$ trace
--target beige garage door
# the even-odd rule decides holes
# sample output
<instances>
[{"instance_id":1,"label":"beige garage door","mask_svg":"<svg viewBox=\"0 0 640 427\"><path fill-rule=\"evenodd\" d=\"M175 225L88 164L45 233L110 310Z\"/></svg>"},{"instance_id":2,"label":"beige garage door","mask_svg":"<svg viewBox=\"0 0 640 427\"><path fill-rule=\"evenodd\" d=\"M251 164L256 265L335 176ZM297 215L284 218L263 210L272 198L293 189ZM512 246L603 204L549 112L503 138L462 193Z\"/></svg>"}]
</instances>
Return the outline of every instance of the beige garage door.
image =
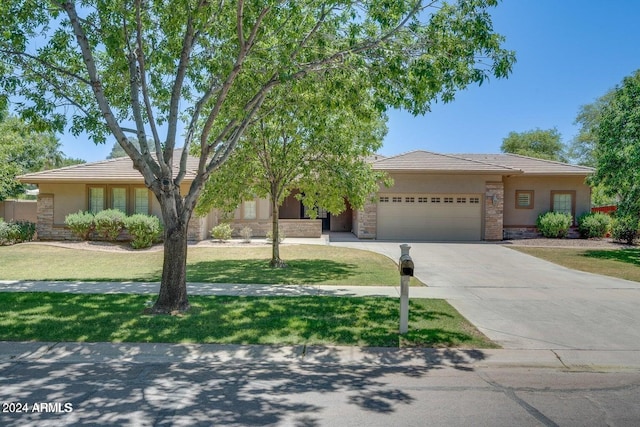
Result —
<instances>
[{"instance_id":1,"label":"beige garage door","mask_svg":"<svg viewBox=\"0 0 640 427\"><path fill-rule=\"evenodd\" d=\"M421 194L391 195L381 194L378 201L377 224L377 235L379 239L428 240L435 241L474 241L481 240L482 206L482 196L478 194Z\"/></svg>"}]
</instances>

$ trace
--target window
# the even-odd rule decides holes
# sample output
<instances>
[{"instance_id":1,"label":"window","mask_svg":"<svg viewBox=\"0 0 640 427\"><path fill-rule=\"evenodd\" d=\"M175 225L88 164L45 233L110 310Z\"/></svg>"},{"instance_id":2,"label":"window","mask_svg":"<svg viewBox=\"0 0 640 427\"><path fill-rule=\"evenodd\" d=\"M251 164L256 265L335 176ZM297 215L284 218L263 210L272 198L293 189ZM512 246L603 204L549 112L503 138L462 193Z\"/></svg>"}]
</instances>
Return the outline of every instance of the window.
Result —
<instances>
[{"instance_id":1,"label":"window","mask_svg":"<svg viewBox=\"0 0 640 427\"><path fill-rule=\"evenodd\" d=\"M134 188L134 213L139 214L137 213L144 214L149 214L149 196L147 188Z\"/></svg>"},{"instance_id":2,"label":"window","mask_svg":"<svg viewBox=\"0 0 640 427\"><path fill-rule=\"evenodd\" d=\"M89 187L89 199L88 208L89 212L94 213L94 214L104 210L105 204L105 191L104 187Z\"/></svg>"},{"instance_id":3,"label":"window","mask_svg":"<svg viewBox=\"0 0 640 427\"><path fill-rule=\"evenodd\" d=\"M256 202L257 201L253 200L251 201L245 201L243 204L243 219L257 219Z\"/></svg>"},{"instance_id":4,"label":"window","mask_svg":"<svg viewBox=\"0 0 640 427\"><path fill-rule=\"evenodd\" d=\"M413 197L406 197L405 200L406 203L413 203L415 202L415 198Z\"/></svg>"},{"instance_id":5,"label":"window","mask_svg":"<svg viewBox=\"0 0 640 427\"><path fill-rule=\"evenodd\" d=\"M467 199L464 197L459 197L456 199L456 203L466 203Z\"/></svg>"},{"instance_id":6,"label":"window","mask_svg":"<svg viewBox=\"0 0 640 427\"><path fill-rule=\"evenodd\" d=\"M453 203L453 197L445 197L444 199L444 203Z\"/></svg>"},{"instance_id":7,"label":"window","mask_svg":"<svg viewBox=\"0 0 640 427\"><path fill-rule=\"evenodd\" d=\"M551 210L555 212L567 213L575 217L575 191L551 191Z\"/></svg>"},{"instance_id":8,"label":"window","mask_svg":"<svg viewBox=\"0 0 640 427\"><path fill-rule=\"evenodd\" d=\"M418 203L426 203L428 202L428 198L426 197L418 197Z\"/></svg>"},{"instance_id":9,"label":"window","mask_svg":"<svg viewBox=\"0 0 640 427\"><path fill-rule=\"evenodd\" d=\"M398 203L402 202L402 197L393 197L392 200L393 203Z\"/></svg>"},{"instance_id":10,"label":"window","mask_svg":"<svg viewBox=\"0 0 640 427\"><path fill-rule=\"evenodd\" d=\"M534 205L534 191L530 190L516 190L515 201L515 209L533 209Z\"/></svg>"},{"instance_id":11,"label":"window","mask_svg":"<svg viewBox=\"0 0 640 427\"><path fill-rule=\"evenodd\" d=\"M439 197L432 197L431 199L431 203L439 203L441 202L441 198Z\"/></svg>"},{"instance_id":12,"label":"window","mask_svg":"<svg viewBox=\"0 0 640 427\"><path fill-rule=\"evenodd\" d=\"M381 196L379 199L380 203L388 203L389 201L389 197L385 196Z\"/></svg>"},{"instance_id":13,"label":"window","mask_svg":"<svg viewBox=\"0 0 640 427\"><path fill-rule=\"evenodd\" d=\"M478 197L470 197L469 199L469 203L474 204L479 204L480 202L480 198Z\"/></svg>"},{"instance_id":14,"label":"window","mask_svg":"<svg viewBox=\"0 0 640 427\"><path fill-rule=\"evenodd\" d=\"M114 209L119 210L124 213L127 213L127 189L125 188L115 187L111 189L111 208Z\"/></svg>"}]
</instances>

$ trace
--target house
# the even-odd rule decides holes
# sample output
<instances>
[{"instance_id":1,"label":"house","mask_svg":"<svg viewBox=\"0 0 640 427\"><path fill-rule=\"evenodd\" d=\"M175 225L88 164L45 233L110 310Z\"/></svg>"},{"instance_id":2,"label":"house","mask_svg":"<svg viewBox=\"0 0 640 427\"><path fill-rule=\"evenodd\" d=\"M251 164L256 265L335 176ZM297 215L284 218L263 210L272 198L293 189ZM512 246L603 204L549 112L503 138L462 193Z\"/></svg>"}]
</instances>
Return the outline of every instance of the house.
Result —
<instances>
[{"instance_id":1,"label":"house","mask_svg":"<svg viewBox=\"0 0 640 427\"><path fill-rule=\"evenodd\" d=\"M591 168L509 154L440 154L419 150L387 158L375 157L371 159L374 169L387 172L395 182L391 188L382 187L376 197L361 210L348 209L340 215L332 215L321 209L317 220L308 219L302 204L291 194L280 209L280 224L287 237L319 237L323 230L354 232L357 237L369 239L454 241L500 240L506 237L525 237L536 234L535 222L538 214L551 210L571 213L574 218L590 210L590 188L584 180L593 172ZM38 235L40 239L75 239L64 225L64 216L81 210L96 212L108 208L117 208L129 214L142 213L161 216L159 204L144 184L142 176L133 168L131 160L125 157L23 175L18 178L23 182L38 185ZM254 236L264 236L271 226L271 211L269 200L257 198L242 203L234 213L232 224L237 231L246 226L252 228ZM193 217L189 227L189 239L196 240L207 239L209 230L221 220L220 214L214 210L204 217ZM190 158L182 188L186 192L194 177L198 159Z\"/></svg>"},{"instance_id":2,"label":"house","mask_svg":"<svg viewBox=\"0 0 640 427\"><path fill-rule=\"evenodd\" d=\"M536 220L539 214L552 210L570 213L575 218L590 210L591 190L584 180L593 172L591 168L509 154L440 154L419 150L379 160L373 163L374 169L385 171L394 179L392 188L381 188L376 200L354 215L353 224L354 234L361 238L404 240L463 241L495 240L516 237L528 237L537 235Z\"/></svg>"}]
</instances>

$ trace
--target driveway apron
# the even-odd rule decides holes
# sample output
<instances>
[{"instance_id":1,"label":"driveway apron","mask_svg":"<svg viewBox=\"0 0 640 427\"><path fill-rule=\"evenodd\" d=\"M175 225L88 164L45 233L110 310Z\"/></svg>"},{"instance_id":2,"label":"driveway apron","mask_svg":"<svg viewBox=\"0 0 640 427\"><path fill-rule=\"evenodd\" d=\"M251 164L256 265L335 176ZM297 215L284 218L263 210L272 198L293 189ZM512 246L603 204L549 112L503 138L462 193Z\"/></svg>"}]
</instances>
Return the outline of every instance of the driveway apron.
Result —
<instances>
[{"instance_id":1,"label":"driveway apron","mask_svg":"<svg viewBox=\"0 0 640 427\"><path fill-rule=\"evenodd\" d=\"M445 299L487 336L507 349L552 349L639 351L640 347L640 283L571 270L516 251L499 244L477 243L421 243L411 242L411 254L415 264L415 274L428 288L412 288L409 294ZM360 241L356 242L336 242L331 245L359 248L384 254L397 261L400 255L399 242Z\"/></svg>"}]
</instances>

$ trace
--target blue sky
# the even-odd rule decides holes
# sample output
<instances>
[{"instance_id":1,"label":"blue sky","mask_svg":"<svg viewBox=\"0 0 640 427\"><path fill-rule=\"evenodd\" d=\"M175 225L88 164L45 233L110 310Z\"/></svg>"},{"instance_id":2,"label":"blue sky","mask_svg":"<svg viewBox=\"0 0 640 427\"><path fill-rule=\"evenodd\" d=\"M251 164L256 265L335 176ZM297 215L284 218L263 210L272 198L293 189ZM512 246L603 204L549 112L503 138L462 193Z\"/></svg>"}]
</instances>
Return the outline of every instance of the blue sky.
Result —
<instances>
[{"instance_id":1,"label":"blue sky","mask_svg":"<svg viewBox=\"0 0 640 427\"><path fill-rule=\"evenodd\" d=\"M391 155L417 149L421 149L444 153L498 153L503 139L512 131L520 132L537 128L546 129L556 127L567 144L579 130L573 123L581 105L590 103L614 87L640 67L640 0L504 0L500 5L492 10L495 31L506 37L505 47L516 52L517 62L510 77L502 80L491 79L479 87L475 86L458 93L454 101L447 104L434 104L431 112L424 116L414 117L402 111L389 111L388 133L380 154ZM89 141L60 136L65 155L91 161L104 159L110 151L111 144L96 146Z\"/></svg>"}]
</instances>

